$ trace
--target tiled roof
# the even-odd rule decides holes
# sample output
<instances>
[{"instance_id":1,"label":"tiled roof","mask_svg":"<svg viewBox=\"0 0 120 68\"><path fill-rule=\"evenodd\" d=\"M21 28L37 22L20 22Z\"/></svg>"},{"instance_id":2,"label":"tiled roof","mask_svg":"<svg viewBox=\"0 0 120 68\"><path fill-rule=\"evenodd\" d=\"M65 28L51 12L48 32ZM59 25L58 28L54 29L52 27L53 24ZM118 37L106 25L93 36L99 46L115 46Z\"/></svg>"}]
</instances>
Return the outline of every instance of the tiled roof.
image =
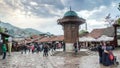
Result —
<instances>
[{"instance_id":1,"label":"tiled roof","mask_svg":"<svg viewBox=\"0 0 120 68\"><path fill-rule=\"evenodd\" d=\"M51 41L63 41L64 39L64 35L59 35L61 36L57 36L51 39Z\"/></svg>"},{"instance_id":2,"label":"tiled roof","mask_svg":"<svg viewBox=\"0 0 120 68\"><path fill-rule=\"evenodd\" d=\"M37 38L40 37L38 35L34 35L30 38L34 38L32 39Z\"/></svg>"},{"instance_id":3,"label":"tiled roof","mask_svg":"<svg viewBox=\"0 0 120 68\"><path fill-rule=\"evenodd\" d=\"M114 35L114 27L106 27L108 28L96 29L95 29L86 36L89 36L94 38L98 38L103 35L108 35L106 36L113 37Z\"/></svg>"},{"instance_id":4,"label":"tiled roof","mask_svg":"<svg viewBox=\"0 0 120 68\"><path fill-rule=\"evenodd\" d=\"M37 42L49 42L50 38L49 37L45 37L41 39Z\"/></svg>"},{"instance_id":5,"label":"tiled roof","mask_svg":"<svg viewBox=\"0 0 120 68\"><path fill-rule=\"evenodd\" d=\"M101 36L104 30L105 29L94 29L92 32L87 35L88 36L95 38L97 38Z\"/></svg>"},{"instance_id":6,"label":"tiled roof","mask_svg":"<svg viewBox=\"0 0 120 68\"><path fill-rule=\"evenodd\" d=\"M113 37L115 34L114 30L115 32L114 27L109 27L107 28L103 31L103 35L108 35L106 36Z\"/></svg>"},{"instance_id":7,"label":"tiled roof","mask_svg":"<svg viewBox=\"0 0 120 68\"><path fill-rule=\"evenodd\" d=\"M40 42L45 42L58 41L63 41L64 40L64 36L62 35L58 36L54 36L50 37L45 37L37 41Z\"/></svg>"}]
</instances>

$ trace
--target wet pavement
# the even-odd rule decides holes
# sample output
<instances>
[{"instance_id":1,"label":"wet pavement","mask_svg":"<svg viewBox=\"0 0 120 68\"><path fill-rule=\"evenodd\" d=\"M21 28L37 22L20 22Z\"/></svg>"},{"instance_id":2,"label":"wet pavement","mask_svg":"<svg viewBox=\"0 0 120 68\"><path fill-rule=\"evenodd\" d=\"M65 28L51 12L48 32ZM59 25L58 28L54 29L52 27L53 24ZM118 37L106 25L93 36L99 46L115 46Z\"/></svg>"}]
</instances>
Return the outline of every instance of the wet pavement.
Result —
<instances>
[{"instance_id":1,"label":"wet pavement","mask_svg":"<svg viewBox=\"0 0 120 68\"><path fill-rule=\"evenodd\" d=\"M42 53L34 54L30 53L24 54L19 53L21 52L12 52L12 56L7 56L5 60L0 59L0 68L120 68L120 65L112 65L107 67L102 65L103 64L99 64L98 57L99 59L97 52L89 51L90 50L86 51L88 50L83 51L85 50L81 51L80 52L80 53L76 55L73 54L75 53L68 53L60 52L60 51L55 53L53 56L44 57L43 58ZM120 50L115 50L113 51L115 56L117 56L117 59L120 63ZM1 55L0 58L2 57Z\"/></svg>"}]
</instances>

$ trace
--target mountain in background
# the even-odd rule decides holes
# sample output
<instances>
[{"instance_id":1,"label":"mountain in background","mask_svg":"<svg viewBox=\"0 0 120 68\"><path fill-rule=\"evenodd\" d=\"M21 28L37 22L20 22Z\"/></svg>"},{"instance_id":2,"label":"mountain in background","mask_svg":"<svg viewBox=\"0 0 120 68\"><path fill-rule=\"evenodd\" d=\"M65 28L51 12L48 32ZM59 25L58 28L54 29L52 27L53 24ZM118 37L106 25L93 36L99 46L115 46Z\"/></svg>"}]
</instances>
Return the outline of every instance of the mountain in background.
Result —
<instances>
[{"instance_id":1,"label":"mountain in background","mask_svg":"<svg viewBox=\"0 0 120 68\"><path fill-rule=\"evenodd\" d=\"M33 35L37 35L44 34L46 33L43 33L37 30L30 28L22 29L14 26L8 23L3 23L5 22L0 21L0 27L3 28L7 28L8 32L8 34L12 35L14 37L27 37Z\"/></svg>"},{"instance_id":2,"label":"mountain in background","mask_svg":"<svg viewBox=\"0 0 120 68\"><path fill-rule=\"evenodd\" d=\"M43 33L37 30L31 28L28 28L24 29L24 31L35 34L43 34Z\"/></svg>"}]
</instances>

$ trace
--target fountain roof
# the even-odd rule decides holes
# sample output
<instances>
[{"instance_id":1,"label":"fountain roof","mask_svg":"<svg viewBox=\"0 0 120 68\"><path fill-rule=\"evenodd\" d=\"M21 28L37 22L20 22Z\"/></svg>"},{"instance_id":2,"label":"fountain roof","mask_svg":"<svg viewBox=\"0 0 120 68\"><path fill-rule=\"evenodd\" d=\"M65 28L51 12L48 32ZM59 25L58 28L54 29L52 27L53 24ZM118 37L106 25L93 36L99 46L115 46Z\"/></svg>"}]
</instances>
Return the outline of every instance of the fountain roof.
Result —
<instances>
[{"instance_id":1,"label":"fountain roof","mask_svg":"<svg viewBox=\"0 0 120 68\"><path fill-rule=\"evenodd\" d=\"M78 16L76 12L74 11L70 11L72 10L68 11L64 14L64 17L71 16Z\"/></svg>"}]
</instances>

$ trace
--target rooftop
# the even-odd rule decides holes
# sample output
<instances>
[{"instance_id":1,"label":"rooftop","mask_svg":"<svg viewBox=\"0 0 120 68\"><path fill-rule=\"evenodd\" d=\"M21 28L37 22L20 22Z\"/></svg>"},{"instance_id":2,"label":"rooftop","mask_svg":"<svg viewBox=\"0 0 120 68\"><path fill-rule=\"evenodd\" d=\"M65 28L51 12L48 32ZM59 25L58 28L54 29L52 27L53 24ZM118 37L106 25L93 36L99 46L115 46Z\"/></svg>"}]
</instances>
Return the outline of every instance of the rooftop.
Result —
<instances>
[{"instance_id":1,"label":"rooftop","mask_svg":"<svg viewBox=\"0 0 120 68\"><path fill-rule=\"evenodd\" d=\"M64 17L69 16L77 16L77 13L74 11L70 11L72 10L68 11L64 14Z\"/></svg>"}]
</instances>

